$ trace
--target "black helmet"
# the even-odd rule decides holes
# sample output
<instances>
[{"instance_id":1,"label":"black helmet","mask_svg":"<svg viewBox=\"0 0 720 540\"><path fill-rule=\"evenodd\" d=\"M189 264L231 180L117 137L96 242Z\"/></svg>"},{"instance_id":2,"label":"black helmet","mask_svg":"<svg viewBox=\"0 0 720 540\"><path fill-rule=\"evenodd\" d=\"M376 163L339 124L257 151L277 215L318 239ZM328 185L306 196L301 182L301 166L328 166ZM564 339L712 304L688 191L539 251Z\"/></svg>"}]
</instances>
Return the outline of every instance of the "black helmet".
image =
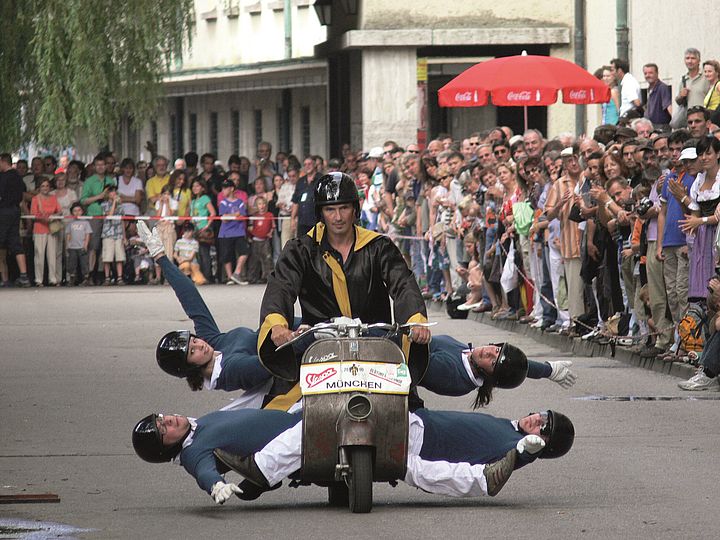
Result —
<instances>
[{"instance_id":1,"label":"black helmet","mask_svg":"<svg viewBox=\"0 0 720 540\"><path fill-rule=\"evenodd\" d=\"M541 432L541 435L547 436L547 444L538 457L545 459L551 459L558 458L566 454L571 448L573 444L575 432L573 424L567 416L555 411L547 410L548 422Z\"/></svg>"},{"instance_id":2,"label":"black helmet","mask_svg":"<svg viewBox=\"0 0 720 540\"><path fill-rule=\"evenodd\" d=\"M172 446L167 447L162 444L162 438L158 429L157 424L158 414L150 414L138 422L133 430L132 439L134 449L138 456L145 461L151 463L158 463L169 462L179 453L182 448L182 440Z\"/></svg>"},{"instance_id":3,"label":"black helmet","mask_svg":"<svg viewBox=\"0 0 720 540\"><path fill-rule=\"evenodd\" d=\"M495 381L495 386L499 388L510 389L517 387L524 381L527 375L528 367L528 361L524 352L518 348L508 343L495 344L501 348L495 363L493 377Z\"/></svg>"},{"instance_id":4,"label":"black helmet","mask_svg":"<svg viewBox=\"0 0 720 540\"><path fill-rule=\"evenodd\" d=\"M349 175L339 172L333 172L322 176L317 180L314 193L315 207L315 213L317 221L322 221L322 207L328 205L347 203L353 203L357 217L360 213L360 209L358 189L354 181Z\"/></svg>"},{"instance_id":5,"label":"black helmet","mask_svg":"<svg viewBox=\"0 0 720 540\"><path fill-rule=\"evenodd\" d=\"M191 335L189 331L185 330L179 331L172 331L163 336L159 342L156 349L156 357L158 364L162 370L171 375L177 377L182 378L186 377L195 366L188 364L187 357Z\"/></svg>"}]
</instances>

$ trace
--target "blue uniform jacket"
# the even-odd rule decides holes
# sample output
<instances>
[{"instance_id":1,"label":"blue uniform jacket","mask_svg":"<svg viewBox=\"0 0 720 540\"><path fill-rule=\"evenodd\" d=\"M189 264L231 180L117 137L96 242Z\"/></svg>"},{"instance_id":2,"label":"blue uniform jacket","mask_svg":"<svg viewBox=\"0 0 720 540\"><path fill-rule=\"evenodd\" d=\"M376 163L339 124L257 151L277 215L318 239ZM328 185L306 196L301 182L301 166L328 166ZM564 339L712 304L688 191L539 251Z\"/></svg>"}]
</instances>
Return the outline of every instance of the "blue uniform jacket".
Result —
<instances>
[{"instance_id":1,"label":"blue uniform jacket","mask_svg":"<svg viewBox=\"0 0 720 540\"><path fill-rule=\"evenodd\" d=\"M430 361L428 369L420 385L436 394L450 396L462 396L477 389L476 383L469 377L462 361L462 351L468 349L468 345L446 335L433 336L429 348ZM533 379L547 378L551 372L550 364L543 362L529 361L527 377Z\"/></svg>"},{"instance_id":2,"label":"blue uniform jacket","mask_svg":"<svg viewBox=\"0 0 720 540\"><path fill-rule=\"evenodd\" d=\"M192 281L186 276L166 257L160 257L158 261L166 278L172 287L187 316L193 321L196 335L206 341L217 351L222 353L222 370L217 382L216 388L229 391L241 389L246 390L253 388L269 380L271 376L259 362L256 349L258 336L257 332L244 327L238 327L226 333L221 332L209 310Z\"/></svg>"},{"instance_id":3,"label":"blue uniform jacket","mask_svg":"<svg viewBox=\"0 0 720 540\"><path fill-rule=\"evenodd\" d=\"M503 458L508 451L516 447L517 442L524 437L525 433L516 429L510 420L474 412L470 413L451 411L433 411L425 409L419 409L414 412L422 419L424 426L424 435L420 458L429 461L445 461L453 463L488 464ZM515 468L519 468L537 459L532 455L523 451L520 455Z\"/></svg>"},{"instance_id":4,"label":"blue uniform jacket","mask_svg":"<svg viewBox=\"0 0 720 540\"><path fill-rule=\"evenodd\" d=\"M244 457L260 450L269 442L281 433L292 427L303 418L301 413L291 414L280 411L251 409L242 409L233 411L218 411L210 413L198 419L196 428L192 436L192 442L180 452L179 456L181 465L194 477L201 488L209 493L216 482L224 481L220 473L228 472L227 468L216 460L212 450L219 448Z\"/></svg>"}]
</instances>

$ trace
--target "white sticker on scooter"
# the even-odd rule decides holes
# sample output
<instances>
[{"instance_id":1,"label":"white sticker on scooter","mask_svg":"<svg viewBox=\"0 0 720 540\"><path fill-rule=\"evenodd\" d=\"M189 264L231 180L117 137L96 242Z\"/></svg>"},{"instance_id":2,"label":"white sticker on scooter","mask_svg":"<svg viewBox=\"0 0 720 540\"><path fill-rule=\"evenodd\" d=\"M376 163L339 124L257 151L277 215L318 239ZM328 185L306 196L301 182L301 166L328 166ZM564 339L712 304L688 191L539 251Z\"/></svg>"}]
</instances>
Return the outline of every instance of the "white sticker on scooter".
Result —
<instances>
[{"instance_id":1,"label":"white sticker on scooter","mask_svg":"<svg viewBox=\"0 0 720 540\"><path fill-rule=\"evenodd\" d=\"M388 394L409 394L411 378L406 364L395 364L353 361L302 364L300 372L300 382L302 395L310 395L359 391L362 392Z\"/></svg>"}]
</instances>

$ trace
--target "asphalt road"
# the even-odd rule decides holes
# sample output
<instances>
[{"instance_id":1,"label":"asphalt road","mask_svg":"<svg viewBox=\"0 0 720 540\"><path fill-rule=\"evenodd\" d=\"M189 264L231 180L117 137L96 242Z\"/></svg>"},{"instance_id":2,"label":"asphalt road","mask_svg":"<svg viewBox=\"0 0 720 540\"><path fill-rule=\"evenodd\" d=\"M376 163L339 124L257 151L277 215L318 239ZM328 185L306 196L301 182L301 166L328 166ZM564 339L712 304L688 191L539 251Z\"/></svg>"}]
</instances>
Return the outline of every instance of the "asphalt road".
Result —
<instances>
[{"instance_id":1,"label":"asphalt road","mask_svg":"<svg viewBox=\"0 0 720 540\"><path fill-rule=\"evenodd\" d=\"M577 433L574 449L565 458L538 462L517 472L497 498L459 499L430 495L401 484L397 488L376 484L374 510L366 516L326 507L326 491L320 488L279 489L252 503L233 500L220 508L176 465L148 465L135 456L130 443L131 428L138 419L154 410L199 416L230 402L232 394L189 391L184 381L164 375L154 362L154 346L164 331L191 327L169 287L0 290L0 332L2 376L0 380L0 494L57 492L61 503L0 505L0 538L242 538L292 536L311 538L700 538L716 537L720 431L717 426L717 400L690 400L676 387L677 379L603 358L572 358L579 378L574 388L565 391L550 381L528 381L515 391L498 391L487 412L512 419L542 408L557 408L574 420ZM201 290L222 329L257 325L262 287L212 286ZM459 339L479 343L509 339L535 359L554 360L567 354L474 321L451 321L437 311L435 333L449 333ZM468 411L472 398L442 398L423 392L428 407ZM599 396L676 397L665 401L624 401L588 399ZM50 530L34 522L52 522L69 526ZM18 532L18 528L41 529L37 532Z\"/></svg>"}]
</instances>

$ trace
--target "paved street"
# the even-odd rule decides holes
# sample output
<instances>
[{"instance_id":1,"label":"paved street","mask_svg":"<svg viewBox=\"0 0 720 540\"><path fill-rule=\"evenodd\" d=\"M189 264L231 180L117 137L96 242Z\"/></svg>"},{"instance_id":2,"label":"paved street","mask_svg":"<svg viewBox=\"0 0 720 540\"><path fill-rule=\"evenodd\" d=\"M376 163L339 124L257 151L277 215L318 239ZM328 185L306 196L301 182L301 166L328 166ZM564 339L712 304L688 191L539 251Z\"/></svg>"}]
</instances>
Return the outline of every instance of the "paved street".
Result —
<instances>
[{"instance_id":1,"label":"paved street","mask_svg":"<svg viewBox=\"0 0 720 540\"><path fill-rule=\"evenodd\" d=\"M565 391L550 381L529 381L514 391L498 391L487 412L514 419L539 408L557 408L575 422L577 437L573 450L564 459L540 461L517 472L496 498L457 500L427 494L400 484L397 488L376 484L374 510L366 516L326 507L326 491L319 488L279 489L250 504L235 499L218 508L185 471L174 465L148 465L135 456L130 441L131 429L139 418L155 410L200 416L227 403L233 396L220 392L191 392L184 381L162 374L153 357L157 339L167 330L190 327L169 287L128 287L118 288L0 290L0 339L2 344L0 390L3 418L0 430L0 494L57 492L60 504L0 505L0 538L31 538L7 528L12 521L54 522L92 531L68 533L79 538L247 538L285 535L304 538L669 538L715 538L720 447L717 400L609 401L587 399L594 396L689 397L676 388L677 379L603 358L573 358L579 378L574 388ZM242 287L210 286L201 290L222 329L257 325L261 286ZM525 350L532 359L552 360L566 355L531 340L471 321L452 321L434 311L435 333L449 333L459 339L479 343L508 339ZM439 398L422 392L429 408L469 410L471 398ZM43 533L32 538L56 537Z\"/></svg>"}]
</instances>

